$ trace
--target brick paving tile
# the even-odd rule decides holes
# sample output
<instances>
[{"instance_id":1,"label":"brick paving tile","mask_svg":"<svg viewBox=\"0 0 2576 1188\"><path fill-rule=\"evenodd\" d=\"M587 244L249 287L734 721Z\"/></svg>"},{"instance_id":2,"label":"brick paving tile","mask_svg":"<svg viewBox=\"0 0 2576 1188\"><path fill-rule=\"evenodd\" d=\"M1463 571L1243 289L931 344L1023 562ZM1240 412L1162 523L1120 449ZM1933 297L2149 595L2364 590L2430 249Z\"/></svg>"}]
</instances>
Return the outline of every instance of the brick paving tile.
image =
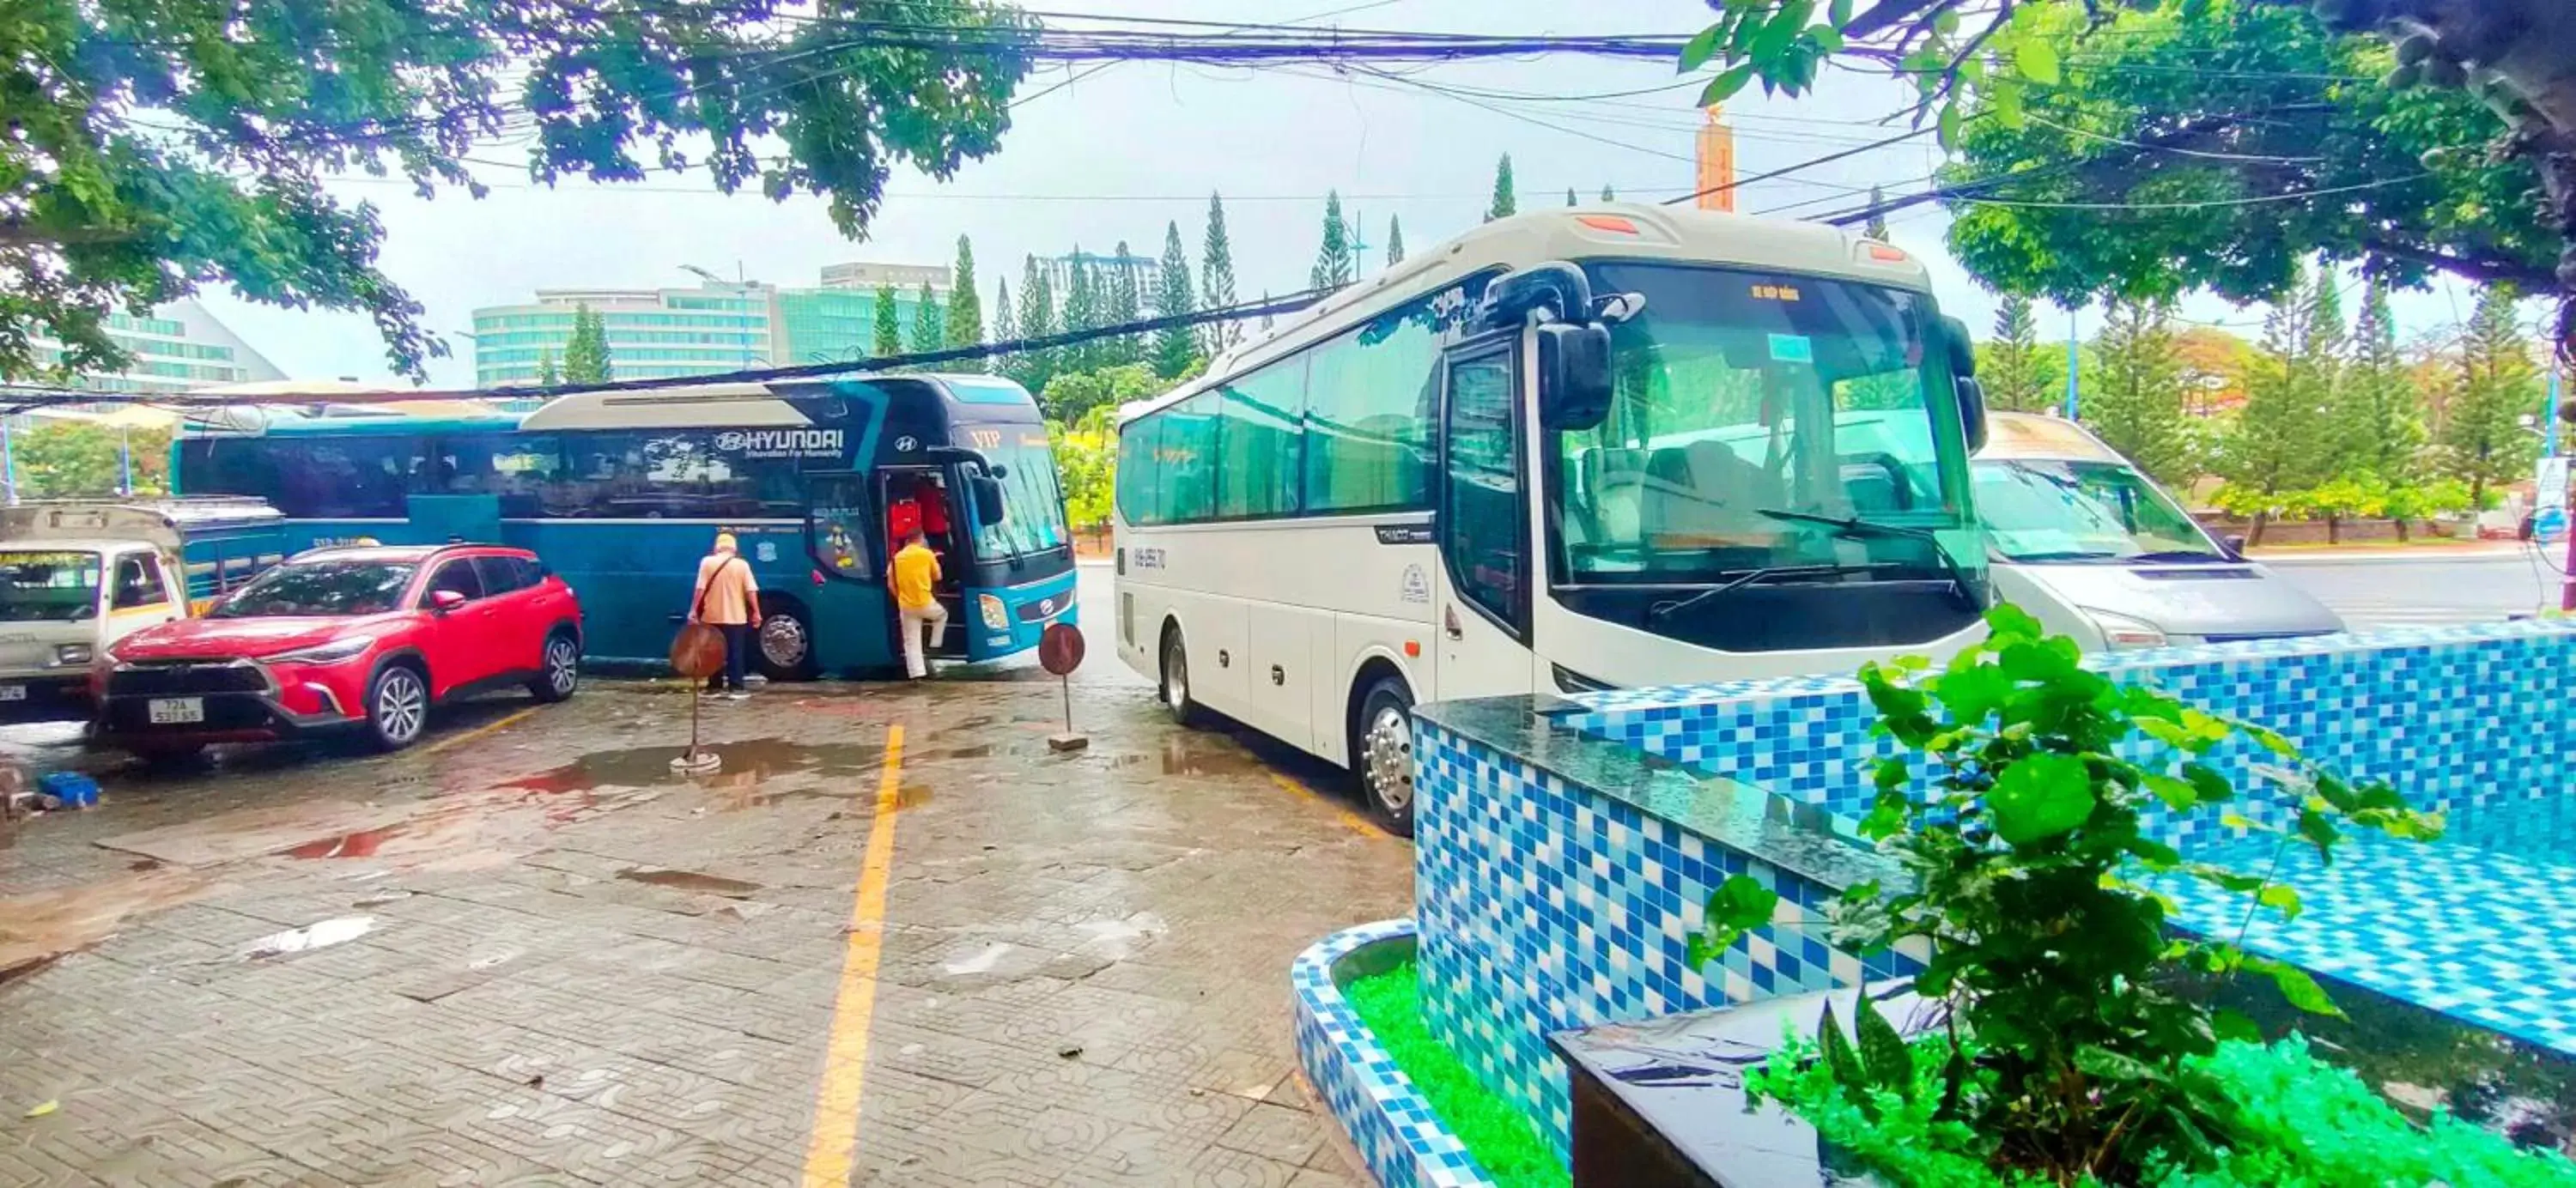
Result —
<instances>
[{"instance_id":1,"label":"brick paving tile","mask_svg":"<svg viewBox=\"0 0 2576 1188\"><path fill-rule=\"evenodd\" d=\"M914 687L771 689L744 712L708 714L711 745L758 757L701 786L657 770L684 729L688 701L651 686L602 684L463 746L366 758L306 747L225 753L207 774L145 779L109 757L35 750L30 762L95 770L110 793L99 809L26 821L0 847L0 894L78 888L128 875L134 857L95 841L254 808L271 821L362 800L442 841L315 861L255 856L197 870L188 897L129 917L112 937L0 985L0 1103L61 1100L59 1112L0 1130L0 1186L800 1184L827 1052L865 1051L851 1184L909 1188L1075 1188L1120 1184L1328 1187L1353 1183L1293 1073L1285 990L1287 959L1325 932L1409 910L1411 852L1391 839L1357 837L1308 802L1275 788L1241 740L1168 727L1143 682L1099 662L1078 676L1089 754L1050 755L1054 685L1007 675ZM835 1032L852 903L874 817L875 757L890 722L906 726L908 751L867 1033ZM302 952L253 959L249 946L275 933L346 915L373 917L366 936ZM639 868L703 873L749 885L721 896L626 878ZM442 731L498 722L516 706L460 709ZM520 784L537 775L596 788L541 794Z\"/></svg>"}]
</instances>

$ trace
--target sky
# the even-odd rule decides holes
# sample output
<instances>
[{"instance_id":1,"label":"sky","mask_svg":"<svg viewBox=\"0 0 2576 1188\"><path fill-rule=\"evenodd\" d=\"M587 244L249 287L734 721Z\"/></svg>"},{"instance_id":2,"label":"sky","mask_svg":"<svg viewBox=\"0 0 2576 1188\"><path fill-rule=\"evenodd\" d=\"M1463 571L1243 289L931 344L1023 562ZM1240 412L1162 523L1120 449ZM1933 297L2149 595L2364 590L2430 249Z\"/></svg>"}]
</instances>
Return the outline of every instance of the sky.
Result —
<instances>
[{"instance_id":1,"label":"sky","mask_svg":"<svg viewBox=\"0 0 2576 1188\"><path fill-rule=\"evenodd\" d=\"M359 177L331 183L344 200L374 202L387 232L379 266L427 308L423 323L456 353L429 366L433 386L471 384L471 310L528 301L538 287L683 287L698 283L683 264L792 287L814 285L824 264L853 260L949 264L959 235L972 237L988 312L997 275L1016 283L1024 255L1108 250L1123 239L1138 254L1157 255L1173 220L1196 260L1209 192L1224 193L1241 298L1302 289L1317 248L1326 191L1338 190L1365 233L1365 265L1380 267L1388 218L1399 218L1414 254L1481 221L1500 155L1513 156L1522 207L1562 204L1568 186L1589 202L1608 183L1625 199L1660 200L1692 189L1697 86L1660 62L1546 56L1437 65L1394 80L1304 64L1256 70L1136 63L1096 71L1043 64L1027 79L1001 150L942 181L899 169L865 241L845 240L816 199L719 195L703 174L666 175L644 184L535 186L511 169L481 169L493 192L481 201L455 191L421 201L402 183ZM1232 0L1222 19L1362 28L1524 34L1689 34L1710 19L1700 0L1591 0L1583 5L1503 0ZM1908 91L1885 78L1837 70L1797 101L1747 92L1726 105L1743 177L1904 131ZM293 378L394 382L381 342L363 316L279 310L209 290L205 305ZM1895 195L1919 188L1939 160L1930 135L1738 190L1740 212L1830 213L1861 203L1873 183ZM1929 204L1892 215L1892 239L1931 264L1940 305L1982 331L1993 322L1994 301L1941 251L1946 216ZM2474 294L2451 284L2396 299L2402 337L2465 317ZM1033 10L1208 19L1208 6L1172 0L1038 0ZM2256 336L2263 316L2204 296L2184 303L2182 317ZM1668 88L1616 99L1551 102L1442 94L1459 88L1564 97ZM510 160L518 147L494 144L472 155ZM2043 334L2064 334L2066 316L2046 313ZM2088 336L2099 319L2078 314L2077 331Z\"/></svg>"}]
</instances>

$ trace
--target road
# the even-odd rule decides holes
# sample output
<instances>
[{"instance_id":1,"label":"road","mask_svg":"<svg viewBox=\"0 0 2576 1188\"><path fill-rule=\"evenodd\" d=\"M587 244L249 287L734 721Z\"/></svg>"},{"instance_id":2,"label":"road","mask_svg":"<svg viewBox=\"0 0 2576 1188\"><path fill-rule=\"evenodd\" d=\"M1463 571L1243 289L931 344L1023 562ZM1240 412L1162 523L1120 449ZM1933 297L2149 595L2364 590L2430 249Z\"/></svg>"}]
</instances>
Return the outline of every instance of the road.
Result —
<instances>
[{"instance_id":1,"label":"road","mask_svg":"<svg viewBox=\"0 0 2576 1188\"><path fill-rule=\"evenodd\" d=\"M2527 550L2507 553L2467 555L2432 553L2406 555L2265 557L2263 563L2320 598L2357 629L2437 625L2494 620L2557 606L2558 578L2549 566L2560 558L2542 559Z\"/></svg>"}]
</instances>

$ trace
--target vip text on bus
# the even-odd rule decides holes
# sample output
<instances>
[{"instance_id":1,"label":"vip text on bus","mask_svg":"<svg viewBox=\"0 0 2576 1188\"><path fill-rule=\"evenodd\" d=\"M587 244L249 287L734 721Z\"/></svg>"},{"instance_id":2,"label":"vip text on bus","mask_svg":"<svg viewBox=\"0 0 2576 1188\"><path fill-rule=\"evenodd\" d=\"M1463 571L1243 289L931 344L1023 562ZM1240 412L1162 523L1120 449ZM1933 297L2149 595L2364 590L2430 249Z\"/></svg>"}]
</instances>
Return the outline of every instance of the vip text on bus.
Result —
<instances>
[{"instance_id":1,"label":"vip text on bus","mask_svg":"<svg viewBox=\"0 0 2576 1188\"><path fill-rule=\"evenodd\" d=\"M242 410L184 428L174 469L185 492L261 495L289 516L290 548L372 539L387 543L496 542L530 549L581 593L587 655L595 661L659 664L685 611L697 566L719 531L734 533L763 593L757 667L774 680L883 672L901 663L885 565L908 531L919 528L944 561L939 596L952 613L937 655L984 661L1033 647L1047 624L1074 621L1076 580L1069 532L1044 424L1026 390L991 376L920 375L825 382L717 385L565 395L519 417L486 405L419 416L396 406Z\"/></svg>"},{"instance_id":2,"label":"vip text on bus","mask_svg":"<svg viewBox=\"0 0 2576 1188\"><path fill-rule=\"evenodd\" d=\"M1412 808L1411 704L1427 700L1848 672L1870 657L1955 651L1977 637L1987 597L1983 544L1969 505L1969 452L1985 431L1966 329L1938 313L1924 268L1900 249L1823 226L1608 204L1525 215L1488 224L1332 298L1296 324L1220 356L1201 381L1124 411L1116 499L1116 635L1123 660L1158 683L1168 709L1186 722L1214 710L1359 772L1382 822L1409 833Z\"/></svg>"}]
</instances>

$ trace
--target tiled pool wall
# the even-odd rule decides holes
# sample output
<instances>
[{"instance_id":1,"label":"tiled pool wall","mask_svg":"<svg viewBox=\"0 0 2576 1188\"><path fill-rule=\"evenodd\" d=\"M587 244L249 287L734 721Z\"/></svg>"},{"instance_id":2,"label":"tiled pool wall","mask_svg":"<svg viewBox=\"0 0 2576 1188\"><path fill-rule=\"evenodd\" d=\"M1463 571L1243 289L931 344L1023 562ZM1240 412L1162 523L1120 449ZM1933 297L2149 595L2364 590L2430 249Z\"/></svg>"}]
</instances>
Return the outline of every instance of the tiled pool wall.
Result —
<instances>
[{"instance_id":1,"label":"tiled pool wall","mask_svg":"<svg viewBox=\"0 0 2576 1188\"><path fill-rule=\"evenodd\" d=\"M1827 945L1818 908L1850 879L1812 877L1768 858L1778 846L1720 844L1710 833L1751 837L1741 826L1698 830L1562 775L1559 755L1577 750L1652 755L1723 780L1681 779L1758 800L1773 792L1836 816L1858 814L1870 795L1861 762L1882 753L1862 690L1853 680L1801 679L1586 695L1533 723L1545 763L1441 724L1447 707L1429 707L1417 723L1417 918L1424 1007L1430 1025L1493 1090L1522 1105L1563 1153L1569 1124L1567 1080L1543 1040L1550 1032L1857 983L1918 968L1905 954L1864 961ZM2423 806L2454 809L2558 794L2564 790L2571 684L2576 684L2576 625L2524 623L2166 650L2124 657L2106 670L2119 679L2151 683L2198 707L2268 725L2299 742L2313 758L2355 776L2387 778ZM1703 920L1706 895L1733 873L1750 873L1781 893L1779 915L1704 974L1687 964L1686 945ZM2213 813L2196 813L2161 824L2175 842L2226 845ZM2223 756L2249 777L2253 753Z\"/></svg>"},{"instance_id":2,"label":"tiled pool wall","mask_svg":"<svg viewBox=\"0 0 2576 1188\"><path fill-rule=\"evenodd\" d=\"M1424 1011L1430 1026L1489 1088L1527 1110L1562 1156L1567 1150L1571 1106L1566 1072L1544 1041L1551 1032L1841 986L1913 972L1917 963L1890 953L1865 960L1827 945L1820 910L1836 889L1702 836L1425 720L1417 724L1417 914ZM1780 893L1773 924L1743 940L1704 973L1687 960L1687 942L1704 920L1704 903L1716 885L1747 872Z\"/></svg>"},{"instance_id":3,"label":"tiled pool wall","mask_svg":"<svg viewBox=\"0 0 2576 1188\"><path fill-rule=\"evenodd\" d=\"M2120 653L2095 667L2116 680L2151 685L2208 712L2262 724L2296 741L2308 757L2353 779L2386 779L2420 808L2454 811L2559 794L2569 789L2565 757L2576 744L2576 622L2525 621ZM1570 699L1585 708L1560 719L1570 728L1854 817L1866 811L1872 790L1861 765L1897 751L1893 741L1869 736L1874 714L1858 681L1845 678L1799 678L1585 694ZM2176 814L2151 805L2148 826L2163 839L2182 845L2224 840L2217 807ZM2248 793L2258 792L2256 768L2271 757L2240 739L2212 757ZM2279 823L2277 804L2256 797L2228 807L2255 820ZM2163 749L2141 738L2134 750L2143 759Z\"/></svg>"}]
</instances>

